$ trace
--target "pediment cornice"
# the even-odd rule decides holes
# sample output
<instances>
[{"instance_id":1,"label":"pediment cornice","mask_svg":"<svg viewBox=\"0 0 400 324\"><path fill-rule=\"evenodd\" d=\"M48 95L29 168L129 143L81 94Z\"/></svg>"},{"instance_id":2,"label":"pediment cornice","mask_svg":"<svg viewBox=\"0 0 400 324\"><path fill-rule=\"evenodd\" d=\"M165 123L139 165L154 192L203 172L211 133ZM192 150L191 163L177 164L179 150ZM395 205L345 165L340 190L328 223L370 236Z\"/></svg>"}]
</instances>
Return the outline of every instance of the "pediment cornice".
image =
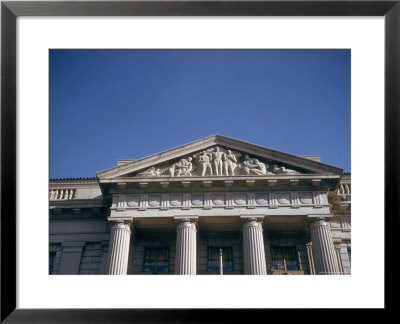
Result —
<instances>
[{"instance_id":1,"label":"pediment cornice","mask_svg":"<svg viewBox=\"0 0 400 324\"><path fill-rule=\"evenodd\" d=\"M293 175L305 173L308 174L325 174L338 175L342 174L342 169L326 164L308 159L239 140L220 135L214 135L181 146L108 169L97 174L98 179L102 182L106 180L134 177L139 178L157 177L161 179L166 177L187 176L193 177L200 176L234 176L247 175L260 176ZM213 155L216 156L223 154L222 158L227 160L226 155L231 154L237 156L232 158L235 162L233 168L237 171L229 171L227 163L221 161L220 175L214 173L218 172L217 165L209 167L205 167L204 161L210 159L205 156L209 154L211 161ZM189 171L185 164L190 166ZM193 166L193 173L190 172Z\"/></svg>"}]
</instances>

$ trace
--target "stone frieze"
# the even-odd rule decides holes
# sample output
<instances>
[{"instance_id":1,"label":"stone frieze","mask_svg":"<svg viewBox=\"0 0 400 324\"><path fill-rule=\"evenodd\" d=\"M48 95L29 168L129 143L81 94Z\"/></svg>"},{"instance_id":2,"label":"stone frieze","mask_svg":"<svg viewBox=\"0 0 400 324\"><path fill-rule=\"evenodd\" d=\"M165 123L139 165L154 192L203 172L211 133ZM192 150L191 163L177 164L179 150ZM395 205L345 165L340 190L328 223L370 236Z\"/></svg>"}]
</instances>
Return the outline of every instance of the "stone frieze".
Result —
<instances>
[{"instance_id":1,"label":"stone frieze","mask_svg":"<svg viewBox=\"0 0 400 324\"><path fill-rule=\"evenodd\" d=\"M281 192L277 193L253 192L238 192L234 193L228 192L226 193L195 193L151 194L139 194L117 195L113 198L112 208L144 209L196 208L225 208L246 207L250 208L263 207L268 207L272 208L281 207L286 207L297 208L304 206L321 207L322 202L326 202L326 197L319 192L309 193L312 200L306 199L299 199L299 193L295 192ZM303 195L307 193L300 193Z\"/></svg>"},{"instance_id":2,"label":"stone frieze","mask_svg":"<svg viewBox=\"0 0 400 324\"><path fill-rule=\"evenodd\" d=\"M224 176L247 175L284 175L299 174L300 172L279 165L270 161L262 161L241 152L234 151L218 146L202 151L201 151L171 163L152 167L136 174L137 177L180 177L203 176Z\"/></svg>"}]
</instances>

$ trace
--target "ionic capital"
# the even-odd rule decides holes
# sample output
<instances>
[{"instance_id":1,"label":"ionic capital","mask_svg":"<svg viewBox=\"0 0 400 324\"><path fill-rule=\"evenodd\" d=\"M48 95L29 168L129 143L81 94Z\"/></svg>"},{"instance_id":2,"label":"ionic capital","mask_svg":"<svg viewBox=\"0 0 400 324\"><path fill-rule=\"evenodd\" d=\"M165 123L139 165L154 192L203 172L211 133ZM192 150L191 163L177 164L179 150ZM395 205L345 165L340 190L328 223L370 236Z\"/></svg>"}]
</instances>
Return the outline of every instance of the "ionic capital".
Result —
<instances>
[{"instance_id":1,"label":"ionic capital","mask_svg":"<svg viewBox=\"0 0 400 324\"><path fill-rule=\"evenodd\" d=\"M242 228L245 227L257 227L262 229L262 223L264 219L264 216L240 216L241 224Z\"/></svg>"},{"instance_id":2,"label":"ionic capital","mask_svg":"<svg viewBox=\"0 0 400 324\"><path fill-rule=\"evenodd\" d=\"M197 229L198 223L198 217L196 216L182 216L178 217L174 217L174 221L176 222L178 228L179 227L185 227L190 228Z\"/></svg>"},{"instance_id":3,"label":"ionic capital","mask_svg":"<svg viewBox=\"0 0 400 324\"><path fill-rule=\"evenodd\" d=\"M133 229L133 221L125 221L117 220L115 221L110 221L110 229L113 230L121 230L132 231Z\"/></svg>"},{"instance_id":4,"label":"ionic capital","mask_svg":"<svg viewBox=\"0 0 400 324\"><path fill-rule=\"evenodd\" d=\"M308 215L307 222L309 227L328 226L329 226L329 224L327 220L327 218L331 218L332 216L332 214L328 214L324 215Z\"/></svg>"}]
</instances>

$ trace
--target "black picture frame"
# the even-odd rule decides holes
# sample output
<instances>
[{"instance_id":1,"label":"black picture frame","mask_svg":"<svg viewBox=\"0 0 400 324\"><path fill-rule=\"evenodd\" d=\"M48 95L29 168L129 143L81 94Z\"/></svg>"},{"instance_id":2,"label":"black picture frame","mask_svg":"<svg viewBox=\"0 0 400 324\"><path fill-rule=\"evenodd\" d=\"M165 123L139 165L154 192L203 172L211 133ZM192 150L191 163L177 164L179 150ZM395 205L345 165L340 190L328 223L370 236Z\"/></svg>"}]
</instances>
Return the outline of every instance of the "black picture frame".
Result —
<instances>
[{"instance_id":1,"label":"black picture frame","mask_svg":"<svg viewBox=\"0 0 400 324\"><path fill-rule=\"evenodd\" d=\"M193 309L16 309L16 303L16 189L16 142L16 17L21 16L384 16L385 22L385 154L385 257L391 254L387 250L395 247L389 241L399 235L399 157L400 151L398 130L400 126L400 0L354 1L317 0L311 1L262 0L258 1L77 1L1 1L1 244L1 322L10 323L115 323L173 322L177 323L212 322L232 322L239 318L238 312L251 312L251 319L266 315L259 309L214 309L211 313L207 310ZM391 298L399 278L388 265L388 258L385 258L385 310L392 309L395 297Z\"/></svg>"}]
</instances>

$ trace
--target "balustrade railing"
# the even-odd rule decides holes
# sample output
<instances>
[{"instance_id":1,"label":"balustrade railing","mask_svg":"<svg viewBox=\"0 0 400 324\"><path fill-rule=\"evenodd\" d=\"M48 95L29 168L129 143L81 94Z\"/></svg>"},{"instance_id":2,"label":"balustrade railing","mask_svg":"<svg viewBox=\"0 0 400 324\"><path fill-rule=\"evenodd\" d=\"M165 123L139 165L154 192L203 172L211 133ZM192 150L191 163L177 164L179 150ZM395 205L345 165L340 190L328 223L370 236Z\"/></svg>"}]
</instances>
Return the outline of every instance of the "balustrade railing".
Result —
<instances>
[{"instance_id":1,"label":"balustrade railing","mask_svg":"<svg viewBox=\"0 0 400 324\"><path fill-rule=\"evenodd\" d=\"M75 198L76 193L76 189L53 189L49 191L49 199L52 200L69 200Z\"/></svg>"},{"instance_id":2,"label":"balustrade railing","mask_svg":"<svg viewBox=\"0 0 400 324\"><path fill-rule=\"evenodd\" d=\"M351 195L351 184L340 184L339 189L338 187L337 194L340 195Z\"/></svg>"}]
</instances>

